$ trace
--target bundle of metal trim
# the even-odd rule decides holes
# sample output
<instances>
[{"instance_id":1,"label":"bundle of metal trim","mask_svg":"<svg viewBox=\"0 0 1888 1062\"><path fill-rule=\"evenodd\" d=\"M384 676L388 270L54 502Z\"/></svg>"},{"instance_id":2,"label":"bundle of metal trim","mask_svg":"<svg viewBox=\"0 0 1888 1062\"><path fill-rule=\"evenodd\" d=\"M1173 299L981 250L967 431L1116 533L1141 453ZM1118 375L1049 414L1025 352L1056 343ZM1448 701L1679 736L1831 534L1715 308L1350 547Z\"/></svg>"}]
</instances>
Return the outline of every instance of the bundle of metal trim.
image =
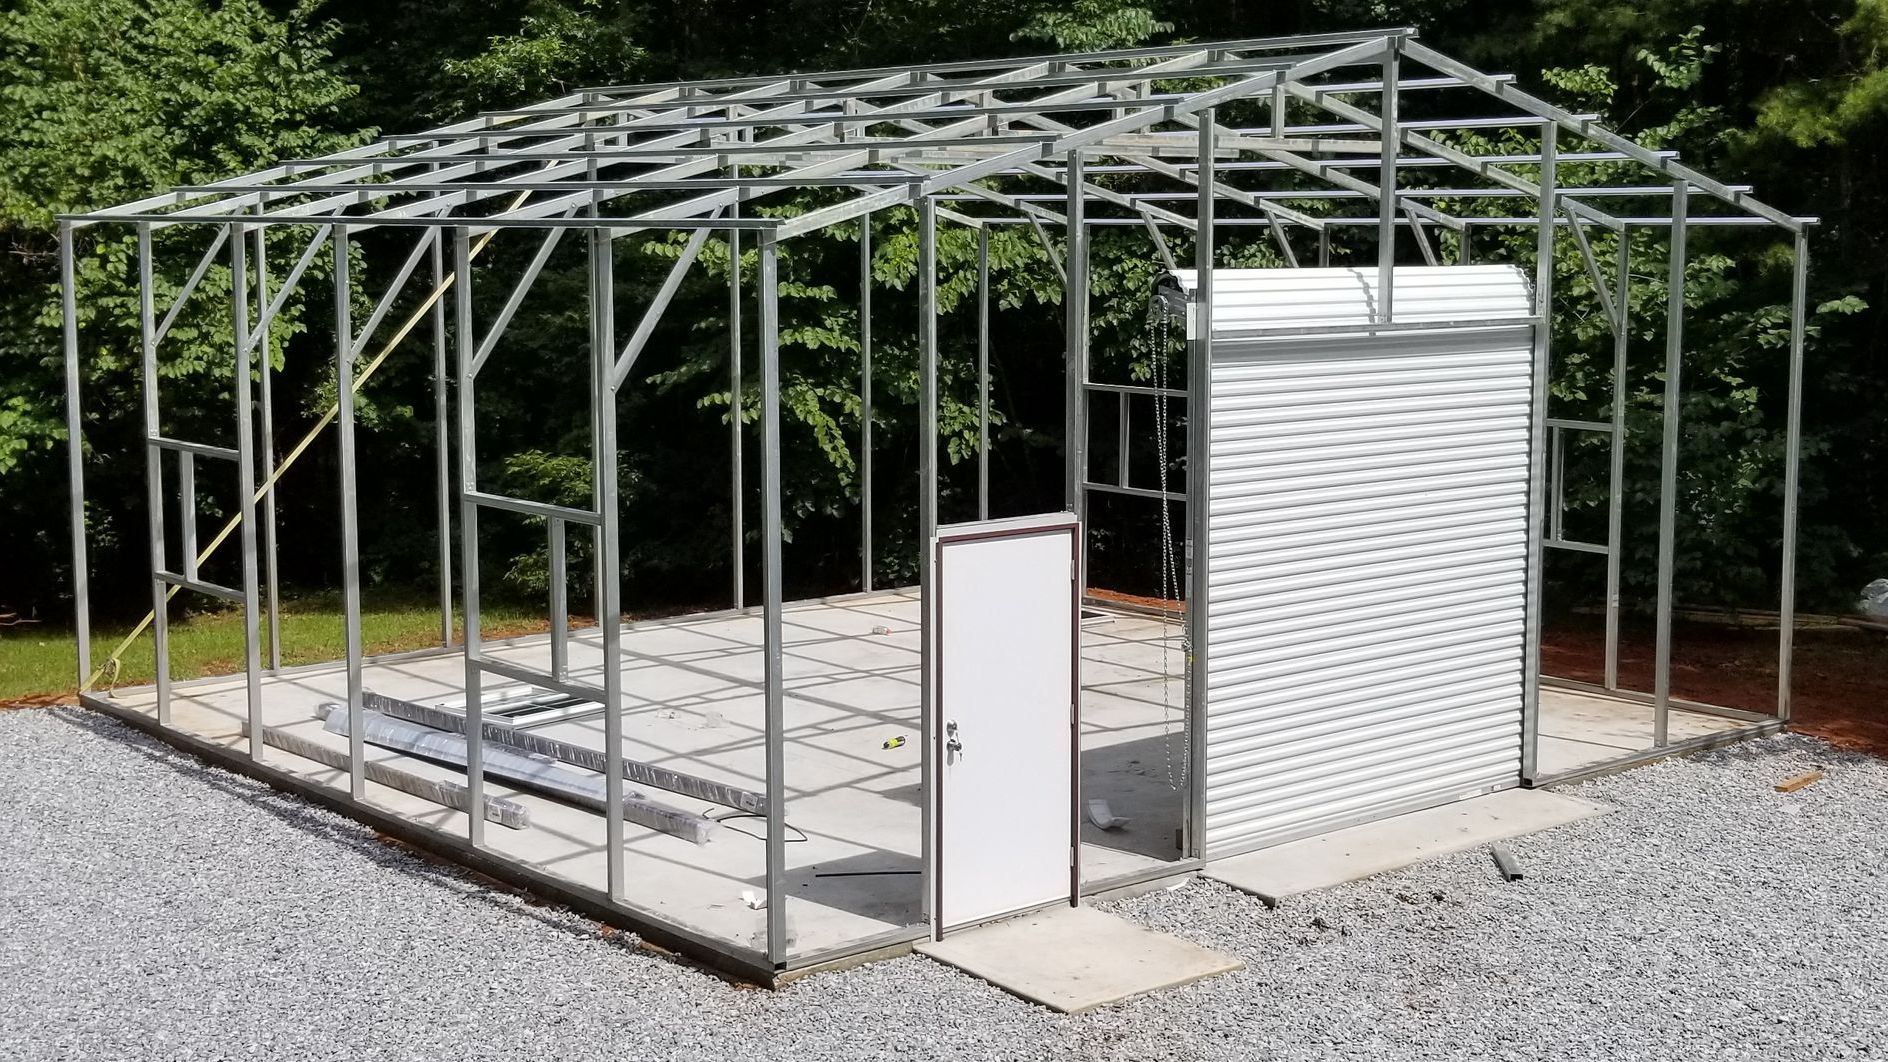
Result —
<instances>
[{"instance_id":1,"label":"bundle of metal trim","mask_svg":"<svg viewBox=\"0 0 1888 1062\"><path fill-rule=\"evenodd\" d=\"M599 812L607 809L605 778L597 774L579 774L565 768L550 758L501 746L485 749L482 764L486 775L541 792ZM463 769L469 760L465 735L435 729L370 710L362 710L362 738L368 743ZM633 793L622 796L623 819L700 845L712 838L717 822ZM339 705L323 703L316 712L329 732L344 736L349 733L348 712Z\"/></svg>"},{"instance_id":2,"label":"bundle of metal trim","mask_svg":"<svg viewBox=\"0 0 1888 1062\"><path fill-rule=\"evenodd\" d=\"M466 786L450 780L426 778L371 759L364 764L367 780L463 812L470 808L469 792ZM265 727L262 733L265 744L335 770L346 771L349 766L347 752L279 728ZM530 827L529 809L506 798L487 797L482 799L485 820L513 829L525 829ZM249 736L250 725L246 721L242 727L243 736Z\"/></svg>"},{"instance_id":3,"label":"bundle of metal trim","mask_svg":"<svg viewBox=\"0 0 1888 1062\"><path fill-rule=\"evenodd\" d=\"M766 797L760 793L627 758L622 761L622 774L627 780L762 816L766 814ZM484 719L480 730L485 741L532 754L549 757L593 772L606 773L607 758L604 752L515 728L507 723ZM363 691L362 702L365 708L437 730L464 735L466 728L465 717L460 713Z\"/></svg>"}]
</instances>

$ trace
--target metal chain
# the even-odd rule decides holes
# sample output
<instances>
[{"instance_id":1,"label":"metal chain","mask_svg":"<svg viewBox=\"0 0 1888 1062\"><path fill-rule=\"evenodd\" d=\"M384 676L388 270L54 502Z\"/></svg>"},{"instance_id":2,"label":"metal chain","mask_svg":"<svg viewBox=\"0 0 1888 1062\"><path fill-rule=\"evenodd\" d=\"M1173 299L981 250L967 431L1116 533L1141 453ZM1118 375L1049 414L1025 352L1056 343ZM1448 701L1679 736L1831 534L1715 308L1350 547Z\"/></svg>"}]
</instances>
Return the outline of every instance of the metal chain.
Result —
<instances>
[{"instance_id":1,"label":"metal chain","mask_svg":"<svg viewBox=\"0 0 1888 1062\"><path fill-rule=\"evenodd\" d=\"M1170 426L1167 391L1169 387L1169 334L1170 316L1157 303L1150 311L1150 333L1153 340L1157 468L1160 516L1160 595L1163 602L1175 600L1180 589L1171 517L1171 503L1167 500ZM1177 779L1174 762L1173 723L1174 714L1170 680L1171 623L1163 606L1161 614L1161 684L1163 711L1163 737L1167 784L1172 792L1185 789L1190 756L1183 756ZM1191 659L1190 645L1186 644L1187 626L1182 622L1183 660ZM1182 682L1191 682L1189 666ZM1183 717L1182 736L1187 733Z\"/></svg>"}]
</instances>

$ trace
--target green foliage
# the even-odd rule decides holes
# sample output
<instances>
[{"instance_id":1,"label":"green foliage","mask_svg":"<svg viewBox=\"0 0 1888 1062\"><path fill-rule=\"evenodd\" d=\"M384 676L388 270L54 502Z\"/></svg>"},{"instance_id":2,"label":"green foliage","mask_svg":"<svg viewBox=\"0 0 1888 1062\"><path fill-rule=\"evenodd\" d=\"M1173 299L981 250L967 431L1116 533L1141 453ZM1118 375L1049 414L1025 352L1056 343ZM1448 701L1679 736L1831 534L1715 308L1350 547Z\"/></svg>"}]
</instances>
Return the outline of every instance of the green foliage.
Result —
<instances>
[{"instance_id":1,"label":"green foliage","mask_svg":"<svg viewBox=\"0 0 1888 1062\"><path fill-rule=\"evenodd\" d=\"M1075 0L1067 5L1039 11L1011 35L1013 39L1045 41L1064 51L1091 51L1132 47L1173 29L1173 23L1159 19L1150 8L1111 0Z\"/></svg>"},{"instance_id":2,"label":"green foliage","mask_svg":"<svg viewBox=\"0 0 1888 1062\"><path fill-rule=\"evenodd\" d=\"M1881 64L1888 47L1888 0L1856 0L1854 13L1835 29L1840 51L1858 56L1860 68L1832 78L1797 81L1775 87L1762 96L1758 105L1758 130L1784 138L1802 148L1839 144L1879 126L1888 113L1888 71Z\"/></svg>"},{"instance_id":3,"label":"green foliage","mask_svg":"<svg viewBox=\"0 0 1888 1062\"><path fill-rule=\"evenodd\" d=\"M453 109L532 103L544 98L564 95L576 87L618 80L647 61L647 52L633 41L640 21L638 8L599 0L576 0L568 5L554 0L535 0L526 6L518 31L491 38L486 49L468 57L445 59L443 68Z\"/></svg>"},{"instance_id":4,"label":"green foliage","mask_svg":"<svg viewBox=\"0 0 1888 1062\"><path fill-rule=\"evenodd\" d=\"M41 600L58 574L54 515L65 512L59 447L65 439L55 216L128 201L174 186L226 177L278 158L305 156L345 146L359 136L341 131L338 110L354 89L330 70L326 48L335 30L314 20L314 5L302 2L279 14L255 0L24 0L0 12L0 247L0 379L7 384L0 405L0 493L6 500L0 547L22 563L20 584L0 591L13 600ZM88 417L86 431L93 446L119 446L140 435L138 397L126 368L138 359L139 331L133 235L122 229L76 231L75 252ZM225 253L179 312L164 344L165 429L173 434L212 439L230 423L229 274ZM126 474L141 466L124 461L94 484L94 533L105 547L119 540L118 525L143 516L107 499L142 497ZM171 304L207 238L176 227L154 236L170 266L152 278L159 315ZM271 335L276 352L305 325L299 308L278 320Z\"/></svg>"},{"instance_id":5,"label":"green foliage","mask_svg":"<svg viewBox=\"0 0 1888 1062\"><path fill-rule=\"evenodd\" d=\"M1785 430L1777 388L1789 338L1789 258L1768 238L1758 243L1701 230L1692 235L1684 273L1685 318L1679 489L1680 593L1691 602L1730 603L1760 601L1771 589L1780 530ZM1627 430L1623 575L1632 601L1650 602L1656 569L1656 514L1664 404L1664 324L1670 299L1668 242L1660 230L1640 227L1629 239L1629 362L1624 384ZM1574 239L1557 240L1551 415L1589 420L1610 419L1614 338L1594 292L1594 279ZM1641 96L1640 105L1664 117L1635 131L1635 138L1653 148L1721 142L1722 111L1699 102L1694 92L1717 48L1700 43L1701 29L1693 28L1662 48L1641 47L1634 58L1657 90ZM1603 539L1607 500L1606 440L1576 433L1569 438L1567 519L1584 523L1586 541ZM1620 107L1620 79L1602 67L1546 70L1542 78L1608 118ZM1565 187L1593 187L1639 180L1635 163L1563 163L1556 176ZM1867 303L1853 295L1819 305L1807 327L1813 341L1834 318L1863 311ZM1536 235L1532 230L1479 238L1502 245L1498 258L1531 263ZM1519 153L1532 149L1525 134L1461 137L1462 143L1478 151ZM1596 230L1589 234L1601 278L1611 288L1619 238ZM1806 538L1828 537L1810 557L1856 552L1838 529L1810 526ZM1470 218L1485 207L1466 199L1442 208ZM1812 433L1805 448L1812 455L1825 445ZM1832 576L1804 565L1812 581Z\"/></svg>"},{"instance_id":6,"label":"green foliage","mask_svg":"<svg viewBox=\"0 0 1888 1062\"><path fill-rule=\"evenodd\" d=\"M734 0L323 0L16 0L0 9L0 415L0 548L14 563L0 605L52 611L64 571L61 363L54 217L353 143L364 126L408 130L608 84L844 67L1393 25L1419 25L1425 42L1501 70L1571 110L1601 112L1610 124L1796 212L1818 214L1800 576L1806 603L1841 598L1888 565L1888 421L1878 411L1888 380L1877 337L1888 297L1887 0L1311 0L1295 5L1226 4L1220 0L842 0L760 5ZM759 396L754 244L735 263L719 238L709 241L620 395L619 453L625 601L719 602L733 518L729 431L747 446L744 528L754 539ZM1769 601L1776 583L1789 263L1771 240L1699 230L1687 265L1680 594L1687 600ZM862 475L857 222L780 245L780 379L789 592L827 593L855 577ZM479 398L481 485L561 504L589 505L587 284L578 240L565 240L497 348ZM988 232L993 311L991 472L998 512L1056 504L1061 497L1062 230L1004 224ZM85 229L76 241L91 482L95 587L127 587L119 608L140 609L144 537L136 286L129 237ZM431 584L434 478L430 326L420 326L360 397L364 570L389 584ZM873 431L880 581L913 576L918 428L916 213L901 206L873 217ZM1629 590L1650 578L1667 270L1661 233L1633 232L1626 500ZM974 513L976 233L946 218L938 226L942 503L947 520ZM230 428L229 275L225 248L179 313L161 349L166 433L226 442ZM1145 327L1146 292L1160 266L1143 229L1104 226L1091 239L1091 357L1097 378L1149 382L1163 368ZM271 332L279 438L296 438L334 397L328 255L321 255ZM1609 413L1613 340L1576 247L1563 238L1556 254L1555 413L1601 420ZM334 582L333 455L321 442L285 486L283 530L289 582L314 587ZM532 599L547 592L544 523L489 517L481 535L490 589ZM681 251L682 236L652 233L616 241L618 346ZM536 236L501 236L474 266L475 319L488 322L533 253ZM378 234L356 241L357 320L411 245L411 234ZM208 241L203 234L163 228L153 289L162 315ZM1583 441L1570 452L1569 522L1592 522L1605 508L1604 460ZM1097 568L1149 576L1147 528L1129 522L1097 531ZM1264 230L1241 229L1218 248L1223 265L1283 264ZM1476 231L1477 257L1531 262L1532 232ZM729 272L739 272L745 319L739 386L729 371ZM588 532L568 536L572 601L594 582ZM839 201L834 190L765 198L761 212L785 217ZM1604 185L1629 176L1619 163L1567 163L1562 183ZM314 230L272 231L268 251L278 277ZM1465 148L1528 152L1527 136L1458 137ZM1172 181L1098 174L1117 190L1173 189ZM1370 252L1368 235L1338 232L1333 253ZM234 507L226 485L206 488L205 515ZM1480 199L1438 205L1461 216L1506 209ZM1618 244L1596 228L1592 248L1604 268ZM997 178L999 192L1042 192L1043 183ZM1221 117L1240 123L1265 112L1232 103ZM1172 254L1189 262L1191 242L1169 229ZM1276 188L1316 184L1281 173Z\"/></svg>"}]
</instances>

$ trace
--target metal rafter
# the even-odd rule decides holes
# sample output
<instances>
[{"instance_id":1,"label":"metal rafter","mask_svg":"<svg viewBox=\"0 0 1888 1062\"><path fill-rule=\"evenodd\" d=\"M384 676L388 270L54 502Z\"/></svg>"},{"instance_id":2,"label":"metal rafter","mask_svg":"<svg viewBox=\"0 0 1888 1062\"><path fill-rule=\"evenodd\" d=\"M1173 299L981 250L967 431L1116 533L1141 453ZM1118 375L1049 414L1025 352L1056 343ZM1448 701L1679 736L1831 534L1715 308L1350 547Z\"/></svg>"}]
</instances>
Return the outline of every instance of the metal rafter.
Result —
<instances>
[{"instance_id":1,"label":"metal rafter","mask_svg":"<svg viewBox=\"0 0 1888 1062\"><path fill-rule=\"evenodd\" d=\"M606 228L614 235L655 227L706 228L713 212L766 196L825 186L858 189L856 198L783 223L749 217L739 224L778 229L784 237L944 191L963 192L1046 222L1060 216L989 182L1040 179L1065 188L1068 161L1078 151L1117 162L1089 168L1084 193L1162 225L1191 228L1196 222L1110 186L1112 175L1139 172L1197 188L1195 112L1248 97L1272 112L1265 127L1216 127L1213 194L1280 222L1321 229L1327 220L1278 203L1280 188L1241 188L1230 177L1254 169L1311 179L1323 191L1375 197L1375 185L1348 172L1369 165L1388 173L1423 164L1450 166L1519 196L1538 196L1538 184L1508 168L1531 160L1467 153L1446 139L1455 130L1553 124L1598 146L1592 159L1637 163L1664 187L1676 178L1736 211L1795 228L1804 223L1757 202L1747 188L1717 183L1656 152L1519 91L1505 75L1484 74L1417 44L1409 30L1395 29L969 62L588 89L537 106L491 112L428 132L400 134L316 159L284 161L255 174L194 186L68 219L79 226L114 220L152 223L221 222L240 212L256 224L345 222L355 231L382 225ZM1393 159L1358 134L1382 136L1383 119L1361 104L1421 88L1457 99L1495 99L1513 112L1395 122ZM1458 220L1434 208L1408 205L1424 189L1407 186L1384 209L1453 229ZM1307 101L1335 117L1330 123L1287 125L1281 103L1286 99ZM1382 66L1394 81L1335 79L1338 69L1373 65L1392 50L1408 61ZM1616 232L1622 220L1563 196L1566 212ZM495 198L526 190L538 193L528 206L498 206ZM564 217L573 204L591 208L584 217Z\"/></svg>"}]
</instances>

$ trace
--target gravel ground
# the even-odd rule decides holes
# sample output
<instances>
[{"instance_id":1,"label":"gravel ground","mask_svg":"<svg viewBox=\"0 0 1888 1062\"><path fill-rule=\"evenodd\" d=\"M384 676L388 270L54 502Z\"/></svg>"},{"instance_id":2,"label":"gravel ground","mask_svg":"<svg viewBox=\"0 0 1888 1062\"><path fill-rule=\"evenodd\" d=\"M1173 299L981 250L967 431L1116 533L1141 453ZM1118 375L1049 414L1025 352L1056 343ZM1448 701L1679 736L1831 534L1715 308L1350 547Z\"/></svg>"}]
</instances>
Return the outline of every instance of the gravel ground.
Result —
<instances>
[{"instance_id":1,"label":"gravel ground","mask_svg":"<svg viewBox=\"0 0 1888 1062\"><path fill-rule=\"evenodd\" d=\"M1266 909L1252 899L1205 882L1116 904L1118 913L1241 956L1248 970L1075 1018L1055 1016L917 956L805 979L776 994L736 986L597 932L593 923L498 892L382 844L358 825L180 755L88 712L0 712L0 1057L7 1059L714 1059L1003 1058L1576 1059L1888 1057L1888 763L1837 752L1809 738L1782 738L1612 777L1579 790L1620 810L1513 844L1528 877L1502 884L1484 852L1464 854ZM1815 763L1830 777L1793 795L1775 794L1771 784Z\"/></svg>"}]
</instances>

